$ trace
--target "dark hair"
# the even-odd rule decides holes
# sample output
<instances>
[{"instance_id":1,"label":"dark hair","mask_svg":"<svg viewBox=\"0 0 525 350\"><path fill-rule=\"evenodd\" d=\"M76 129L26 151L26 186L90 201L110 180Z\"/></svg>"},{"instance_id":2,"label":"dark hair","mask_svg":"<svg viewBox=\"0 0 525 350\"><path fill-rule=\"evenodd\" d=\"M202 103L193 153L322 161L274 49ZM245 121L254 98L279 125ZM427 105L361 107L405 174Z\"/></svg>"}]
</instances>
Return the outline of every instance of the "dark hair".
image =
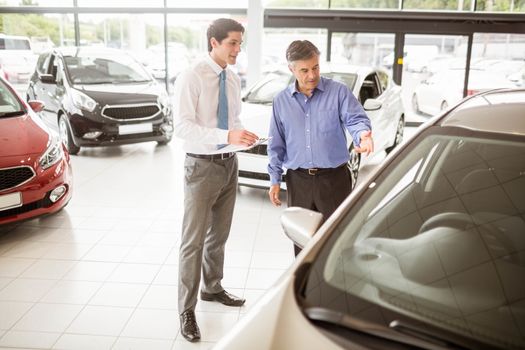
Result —
<instances>
[{"instance_id":1,"label":"dark hair","mask_svg":"<svg viewBox=\"0 0 525 350\"><path fill-rule=\"evenodd\" d=\"M244 33L245 29L240 23L232 19L224 18L219 18L211 23L207 30L208 53L212 51L211 38L215 38L219 42L220 42L227 37L229 32L239 32Z\"/></svg>"},{"instance_id":2,"label":"dark hair","mask_svg":"<svg viewBox=\"0 0 525 350\"><path fill-rule=\"evenodd\" d=\"M299 60L304 60L309 59L315 55L320 55L320 51L318 49L314 44L307 40L296 40L291 43L288 47L286 51L286 58L289 63Z\"/></svg>"}]
</instances>

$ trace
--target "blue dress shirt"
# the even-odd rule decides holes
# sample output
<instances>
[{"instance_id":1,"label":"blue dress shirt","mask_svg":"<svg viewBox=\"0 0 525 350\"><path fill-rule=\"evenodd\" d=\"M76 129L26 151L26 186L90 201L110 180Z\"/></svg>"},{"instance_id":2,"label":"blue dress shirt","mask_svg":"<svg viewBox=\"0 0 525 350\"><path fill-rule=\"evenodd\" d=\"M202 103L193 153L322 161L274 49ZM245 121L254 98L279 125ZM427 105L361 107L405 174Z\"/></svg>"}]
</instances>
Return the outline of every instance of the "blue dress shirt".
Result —
<instances>
[{"instance_id":1,"label":"blue dress shirt","mask_svg":"<svg viewBox=\"0 0 525 350\"><path fill-rule=\"evenodd\" d=\"M319 83L309 98L297 90L295 82L274 97L269 133L270 138L268 148L269 163L268 168L272 185L280 183L283 171L283 167L288 169L307 168L336 168L349 160L345 128L352 137L354 145L360 145L360 132L371 130L371 124L369 119L361 105L346 85L322 76Z\"/></svg>"}]
</instances>

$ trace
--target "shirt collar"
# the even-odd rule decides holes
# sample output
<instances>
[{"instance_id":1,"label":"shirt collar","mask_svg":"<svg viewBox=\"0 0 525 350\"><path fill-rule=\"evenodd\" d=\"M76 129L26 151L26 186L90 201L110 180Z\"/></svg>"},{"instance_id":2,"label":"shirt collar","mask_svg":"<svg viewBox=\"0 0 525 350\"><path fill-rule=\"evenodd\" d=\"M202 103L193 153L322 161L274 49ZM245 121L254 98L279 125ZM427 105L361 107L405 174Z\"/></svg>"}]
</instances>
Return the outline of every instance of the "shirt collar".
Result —
<instances>
[{"instance_id":1,"label":"shirt collar","mask_svg":"<svg viewBox=\"0 0 525 350\"><path fill-rule=\"evenodd\" d=\"M297 88L296 84L296 80L294 80L294 81L288 88L288 90L291 96L293 96L297 93L301 93L300 92ZM323 92L325 91L325 78L323 77L321 77L319 82L315 89L314 90L314 94L316 89L320 91Z\"/></svg>"},{"instance_id":2,"label":"shirt collar","mask_svg":"<svg viewBox=\"0 0 525 350\"><path fill-rule=\"evenodd\" d=\"M211 67L214 72L218 75L224 70L227 68L224 69L212 59L210 55L208 54L205 59L206 63Z\"/></svg>"}]
</instances>

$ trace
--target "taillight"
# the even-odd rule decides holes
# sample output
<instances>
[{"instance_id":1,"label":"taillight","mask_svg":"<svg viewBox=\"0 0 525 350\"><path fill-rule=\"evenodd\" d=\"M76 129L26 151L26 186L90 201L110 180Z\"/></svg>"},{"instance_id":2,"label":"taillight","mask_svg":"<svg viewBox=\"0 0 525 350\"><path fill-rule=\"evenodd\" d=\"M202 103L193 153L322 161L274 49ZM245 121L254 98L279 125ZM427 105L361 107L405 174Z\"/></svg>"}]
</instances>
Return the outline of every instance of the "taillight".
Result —
<instances>
[{"instance_id":1,"label":"taillight","mask_svg":"<svg viewBox=\"0 0 525 350\"><path fill-rule=\"evenodd\" d=\"M479 90L467 89L467 96L470 96L478 93L479 92L481 91Z\"/></svg>"}]
</instances>

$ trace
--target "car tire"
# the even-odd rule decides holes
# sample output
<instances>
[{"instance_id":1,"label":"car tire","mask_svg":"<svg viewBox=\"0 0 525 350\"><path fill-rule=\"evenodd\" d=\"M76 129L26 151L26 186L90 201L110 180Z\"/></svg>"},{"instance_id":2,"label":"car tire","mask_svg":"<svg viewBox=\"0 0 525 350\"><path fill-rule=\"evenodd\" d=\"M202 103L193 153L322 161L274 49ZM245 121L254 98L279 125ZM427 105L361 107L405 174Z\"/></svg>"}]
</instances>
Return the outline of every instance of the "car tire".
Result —
<instances>
[{"instance_id":1,"label":"car tire","mask_svg":"<svg viewBox=\"0 0 525 350\"><path fill-rule=\"evenodd\" d=\"M353 190L356 185L357 180L359 171L361 155L358 153L354 151L354 148L353 143L348 150L349 152L350 158L347 164L347 167L349 171L351 182L351 187Z\"/></svg>"},{"instance_id":2,"label":"car tire","mask_svg":"<svg viewBox=\"0 0 525 350\"><path fill-rule=\"evenodd\" d=\"M412 108L414 112L419 113L421 113L421 111L419 107L418 98L417 100L417 95L414 93L412 96L412 101L411 99L412 104Z\"/></svg>"},{"instance_id":3,"label":"car tire","mask_svg":"<svg viewBox=\"0 0 525 350\"><path fill-rule=\"evenodd\" d=\"M62 141L66 147L66 148L71 155L75 155L79 153L80 149L80 147L76 146L74 143L68 121L67 122L67 118L64 114L59 117L59 133L62 140Z\"/></svg>"},{"instance_id":4,"label":"car tire","mask_svg":"<svg viewBox=\"0 0 525 350\"><path fill-rule=\"evenodd\" d=\"M396 147L402 142L403 138L405 122L403 117L402 116L399 120L396 130L395 139L393 145L385 149L386 153L388 154Z\"/></svg>"},{"instance_id":5,"label":"car tire","mask_svg":"<svg viewBox=\"0 0 525 350\"><path fill-rule=\"evenodd\" d=\"M161 141L157 141L157 144L160 146L164 146L171 142L172 138L173 137L170 137L166 139Z\"/></svg>"}]
</instances>

